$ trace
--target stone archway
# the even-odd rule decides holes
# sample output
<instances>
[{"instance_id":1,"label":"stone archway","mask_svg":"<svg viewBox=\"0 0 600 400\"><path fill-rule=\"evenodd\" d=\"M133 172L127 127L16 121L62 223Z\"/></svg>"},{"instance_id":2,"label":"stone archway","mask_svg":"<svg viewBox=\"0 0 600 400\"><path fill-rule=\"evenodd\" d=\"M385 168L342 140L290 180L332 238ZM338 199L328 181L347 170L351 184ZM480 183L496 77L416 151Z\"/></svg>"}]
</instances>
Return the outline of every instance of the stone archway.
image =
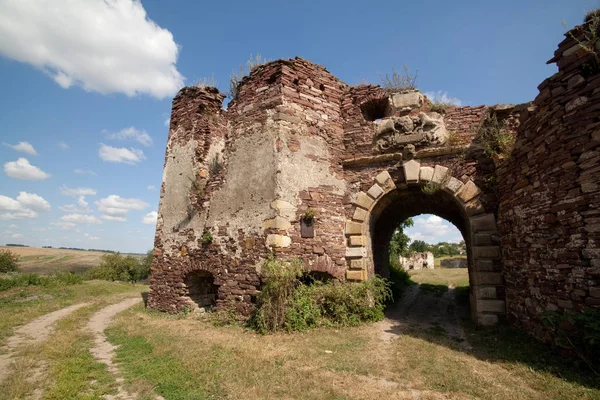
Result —
<instances>
[{"instance_id":1,"label":"stone archway","mask_svg":"<svg viewBox=\"0 0 600 400\"><path fill-rule=\"evenodd\" d=\"M364 280L375 273L375 262L383 258L377 254L376 246L385 240L386 234L377 235L381 232L373 232L376 222L380 216L392 207L402 208L402 198L407 198L407 194L419 192L425 186L436 188L439 192L439 204L432 200L426 205L412 205L412 212L418 211L435 213L453 222L461 231L467 245L469 265L471 313L474 321L480 324L489 325L497 323L500 317L505 315L504 287L499 240L494 214L486 213L479 199L482 192L471 180L464 184L450 174L448 168L438 165L433 167L421 166L420 161L412 160L402 165L400 178L394 181L388 171L382 171L374 179L373 185L365 192L359 192L354 202L354 208L352 220L346 221L345 232L347 239L346 257L348 261L347 280ZM404 218L411 216L406 214Z\"/></svg>"}]
</instances>

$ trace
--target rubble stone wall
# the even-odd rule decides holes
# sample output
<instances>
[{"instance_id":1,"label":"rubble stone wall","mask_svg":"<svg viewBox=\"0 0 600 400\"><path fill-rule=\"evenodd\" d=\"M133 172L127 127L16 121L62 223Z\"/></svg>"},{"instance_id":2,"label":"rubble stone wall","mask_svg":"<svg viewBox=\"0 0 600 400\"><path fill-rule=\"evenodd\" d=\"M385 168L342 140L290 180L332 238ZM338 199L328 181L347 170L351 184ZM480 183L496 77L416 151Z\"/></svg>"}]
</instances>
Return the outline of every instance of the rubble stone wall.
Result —
<instances>
[{"instance_id":1,"label":"rubble stone wall","mask_svg":"<svg viewBox=\"0 0 600 400\"><path fill-rule=\"evenodd\" d=\"M571 35L582 41L587 26L580 26L568 33L549 62L558 64L558 72L539 85L540 92L531 106L522 116L515 147L510 158L498 169L498 191L500 200L498 220L501 235L508 317L542 339L547 335L540 317L546 311L578 311L585 307L600 307L600 65L597 58L583 50Z\"/></svg>"}]
</instances>

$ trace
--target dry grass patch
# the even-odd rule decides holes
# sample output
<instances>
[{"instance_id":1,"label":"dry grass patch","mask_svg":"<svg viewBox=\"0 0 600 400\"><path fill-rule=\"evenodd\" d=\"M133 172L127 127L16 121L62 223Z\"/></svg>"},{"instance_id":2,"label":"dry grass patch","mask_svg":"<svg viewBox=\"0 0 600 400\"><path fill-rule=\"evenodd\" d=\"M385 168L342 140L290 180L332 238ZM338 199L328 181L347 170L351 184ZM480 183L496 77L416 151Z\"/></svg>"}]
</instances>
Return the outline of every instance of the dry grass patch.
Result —
<instances>
[{"instance_id":1,"label":"dry grass patch","mask_svg":"<svg viewBox=\"0 0 600 400\"><path fill-rule=\"evenodd\" d=\"M236 326L216 327L191 315L184 318L174 318L137 307L120 315L114 326L107 331L110 341L120 346L117 350L118 363L129 385L155 388L155 392L168 399L207 398L221 398L254 399L259 398L304 399L447 398L463 399L470 398L496 399L501 398L526 399L561 398L569 399L600 398L600 390L585 387L591 381L561 378L556 375L565 371L564 366L553 372L544 367L528 363L534 356L531 349L549 357L548 349L531 347L527 338L519 337L518 341L529 351L513 359L503 352L515 352L504 347L502 335L494 332L484 334L471 328L469 340L475 343L475 350L467 353L436 330L406 332L390 343L381 340L377 325L331 329L318 329L304 333L278 334L263 336ZM488 342L495 342L502 350L490 349ZM546 361L549 366L556 362L551 356ZM477 341L477 336L486 338Z\"/></svg>"},{"instance_id":2,"label":"dry grass patch","mask_svg":"<svg viewBox=\"0 0 600 400\"><path fill-rule=\"evenodd\" d=\"M202 398L223 398L229 396L240 399L271 398L333 399L356 398L372 398L373 390L388 392L401 389L393 375L386 376L381 370L383 360L373 357L368 345L373 341L364 327L337 329L317 329L306 333L290 334L259 335L239 327L215 327L205 321L199 321L192 316L185 319L174 319L155 313L146 313L139 308L123 313L118 319L116 325L108 330L109 339L120 346L117 350L118 360L127 380L134 385L144 382L156 385L156 391L168 399L193 398L192 393ZM154 366L151 370L144 367L150 364Z\"/></svg>"}]
</instances>

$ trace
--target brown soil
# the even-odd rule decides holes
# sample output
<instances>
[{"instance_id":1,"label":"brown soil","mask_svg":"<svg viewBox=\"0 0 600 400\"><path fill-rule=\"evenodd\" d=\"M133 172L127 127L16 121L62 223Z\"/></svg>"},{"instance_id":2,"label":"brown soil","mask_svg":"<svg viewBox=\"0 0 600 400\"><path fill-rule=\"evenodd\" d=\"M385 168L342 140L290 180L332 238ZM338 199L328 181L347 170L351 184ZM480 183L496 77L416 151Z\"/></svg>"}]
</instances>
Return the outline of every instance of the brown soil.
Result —
<instances>
[{"instance_id":1,"label":"brown soil","mask_svg":"<svg viewBox=\"0 0 600 400\"><path fill-rule=\"evenodd\" d=\"M407 288L400 299L388 308L385 319L376 324L384 341L390 341L402 333L412 329L434 329L445 334L449 338L460 343L461 348L469 350L472 346L467 342L465 333L460 321L468 315L468 308L460 305L455 301L455 289L451 285L446 292L441 295L422 290L420 285L412 285Z\"/></svg>"}]
</instances>

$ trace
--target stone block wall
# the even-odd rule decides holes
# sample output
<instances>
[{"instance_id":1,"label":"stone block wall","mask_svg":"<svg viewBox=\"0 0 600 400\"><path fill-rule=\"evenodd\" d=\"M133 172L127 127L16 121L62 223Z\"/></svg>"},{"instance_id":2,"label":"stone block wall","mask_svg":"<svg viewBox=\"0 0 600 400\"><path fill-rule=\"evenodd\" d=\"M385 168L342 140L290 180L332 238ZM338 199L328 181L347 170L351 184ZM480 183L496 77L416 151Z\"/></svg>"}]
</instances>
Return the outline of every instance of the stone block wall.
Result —
<instances>
[{"instance_id":1,"label":"stone block wall","mask_svg":"<svg viewBox=\"0 0 600 400\"><path fill-rule=\"evenodd\" d=\"M573 36L583 41L583 32L590 27L585 25L569 31L549 62L558 64L558 72L539 85L540 92L531 106L522 114L515 147L510 158L498 170L498 190L500 201L498 212L498 223L501 236L508 315L513 321L542 339L548 335L541 321L542 314L547 311L579 311L583 307L600 307L600 65L596 57L582 49Z\"/></svg>"}]
</instances>

